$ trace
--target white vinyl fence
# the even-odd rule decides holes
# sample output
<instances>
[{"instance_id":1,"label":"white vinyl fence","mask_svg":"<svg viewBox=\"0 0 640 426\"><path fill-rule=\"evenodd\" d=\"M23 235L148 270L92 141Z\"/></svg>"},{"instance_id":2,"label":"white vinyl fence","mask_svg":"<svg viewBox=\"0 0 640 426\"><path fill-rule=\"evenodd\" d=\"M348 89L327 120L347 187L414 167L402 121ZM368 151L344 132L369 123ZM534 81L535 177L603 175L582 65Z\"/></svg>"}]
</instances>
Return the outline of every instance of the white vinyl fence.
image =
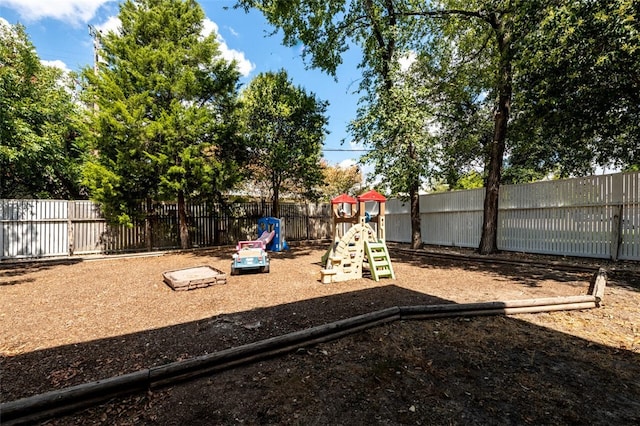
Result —
<instances>
[{"instance_id":1,"label":"white vinyl fence","mask_svg":"<svg viewBox=\"0 0 640 426\"><path fill-rule=\"evenodd\" d=\"M102 250L101 239L107 229L106 223L93 202L85 201L44 200L0 200L0 224L2 228L0 234L0 259L9 258L28 258L50 256L64 256L72 253L77 254L96 253Z\"/></svg>"},{"instance_id":2,"label":"white vinyl fence","mask_svg":"<svg viewBox=\"0 0 640 426\"><path fill-rule=\"evenodd\" d=\"M499 250L560 255L640 261L640 173L617 174L543 182L524 185L506 185L501 187L499 203L498 246ZM0 200L0 259L27 258L146 250L149 244L155 249L177 248L177 217L174 204L160 203L155 206L150 230L152 235L146 237L144 226L109 230L96 205L89 201L27 200ZM423 195L420 199L422 240L426 244L475 248L479 246L483 213L484 189ZM253 232L257 218L270 215L270 206L245 202L225 211L214 205L191 206L193 242L198 247L232 244ZM285 234L288 241L328 239L330 230L329 204L291 204L281 206L286 228ZM409 203L391 198L386 205L386 239L395 242L411 242Z\"/></svg>"},{"instance_id":3,"label":"white vinyl fence","mask_svg":"<svg viewBox=\"0 0 640 426\"><path fill-rule=\"evenodd\" d=\"M621 173L617 174L543 182L523 185L503 185L500 190L498 234L498 246L500 250L560 255L628 260L640 260L640 173ZM420 200L422 240L427 244L477 248L480 240L483 213L484 189L422 195ZM411 238L409 210L409 203L390 199L387 204L387 241L410 242Z\"/></svg>"}]
</instances>

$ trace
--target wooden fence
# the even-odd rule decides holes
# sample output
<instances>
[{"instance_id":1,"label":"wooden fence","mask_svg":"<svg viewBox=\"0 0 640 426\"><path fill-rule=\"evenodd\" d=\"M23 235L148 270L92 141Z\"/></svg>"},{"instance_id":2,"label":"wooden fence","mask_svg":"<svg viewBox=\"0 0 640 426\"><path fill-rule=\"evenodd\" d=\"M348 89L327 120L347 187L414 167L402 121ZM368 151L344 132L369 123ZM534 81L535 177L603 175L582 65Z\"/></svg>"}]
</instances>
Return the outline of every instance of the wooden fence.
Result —
<instances>
[{"instance_id":1,"label":"wooden fence","mask_svg":"<svg viewBox=\"0 0 640 426\"><path fill-rule=\"evenodd\" d=\"M572 256L629 260L640 260L640 173L615 174L501 187L499 205L498 246L499 250ZM24 258L135 251L171 249L179 247L177 210L174 203L154 204L149 226L142 224L129 228L108 226L94 203L87 201L30 200L0 200L0 259ZM483 211L484 189L423 195L420 200L422 237L425 244L476 248L479 244ZM218 204L189 205L191 239L195 247L234 245L237 241L257 237L257 218L271 216L271 203L237 203L226 206ZM281 216L284 220L285 236L288 241L330 239L330 209L328 204L281 204ZM386 236L388 241L407 242L411 240L409 204L392 198L387 202Z\"/></svg>"},{"instance_id":2,"label":"wooden fence","mask_svg":"<svg viewBox=\"0 0 640 426\"><path fill-rule=\"evenodd\" d=\"M172 249L180 247L177 208L174 203L156 203L149 217L149 227L144 223L135 224L131 229L123 226L109 227L95 203L84 200L69 201L57 200L0 200L0 259L29 258L106 253L118 253L139 251ZM194 247L206 247L224 245L235 245L237 241L258 238L257 219L271 215L272 203L236 203L227 205L202 203L188 206L190 235ZM329 206L325 204L291 204L285 203L280 205L280 215L283 220L286 240L290 241L326 239L331 236Z\"/></svg>"},{"instance_id":3,"label":"wooden fence","mask_svg":"<svg viewBox=\"0 0 640 426\"><path fill-rule=\"evenodd\" d=\"M503 185L500 190L498 222L498 246L499 250L571 256L629 260L640 260L640 173L621 173L608 175L540 182L523 185ZM485 189L472 190L422 195L420 201L422 239L425 244L478 248L480 242ZM387 240L410 243L409 203L391 199L387 204Z\"/></svg>"}]
</instances>

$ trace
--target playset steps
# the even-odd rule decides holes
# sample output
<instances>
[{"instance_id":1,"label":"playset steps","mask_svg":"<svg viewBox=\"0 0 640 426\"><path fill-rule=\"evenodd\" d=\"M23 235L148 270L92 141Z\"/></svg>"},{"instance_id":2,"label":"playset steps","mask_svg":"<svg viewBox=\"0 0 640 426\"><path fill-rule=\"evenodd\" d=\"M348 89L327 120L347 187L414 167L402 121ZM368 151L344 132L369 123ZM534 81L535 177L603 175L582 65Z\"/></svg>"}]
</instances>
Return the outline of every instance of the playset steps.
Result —
<instances>
[{"instance_id":1,"label":"playset steps","mask_svg":"<svg viewBox=\"0 0 640 426\"><path fill-rule=\"evenodd\" d=\"M391 263L387 248L385 244L380 242L373 242L365 241L365 249L372 276L377 282L383 277L389 277L395 280L395 275Z\"/></svg>"}]
</instances>

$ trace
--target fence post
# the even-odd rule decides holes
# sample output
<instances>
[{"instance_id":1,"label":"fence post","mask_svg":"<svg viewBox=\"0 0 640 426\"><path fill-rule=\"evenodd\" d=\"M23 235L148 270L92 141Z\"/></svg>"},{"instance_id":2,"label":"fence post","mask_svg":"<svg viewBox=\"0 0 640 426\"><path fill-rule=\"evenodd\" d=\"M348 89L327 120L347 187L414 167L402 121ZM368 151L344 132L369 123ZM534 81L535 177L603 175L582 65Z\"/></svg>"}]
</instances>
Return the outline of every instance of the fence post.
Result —
<instances>
[{"instance_id":1,"label":"fence post","mask_svg":"<svg viewBox=\"0 0 640 426\"><path fill-rule=\"evenodd\" d=\"M151 252L153 249L153 237L152 235L153 231L152 220L151 216L153 211L153 202L150 197L146 197L145 208L145 244L147 251Z\"/></svg>"},{"instance_id":2,"label":"fence post","mask_svg":"<svg viewBox=\"0 0 640 426\"><path fill-rule=\"evenodd\" d=\"M620 246L622 241L621 226L622 228L622 218L623 208L622 204L612 206L613 213L612 218L613 222L612 225L611 254L611 258L614 262L618 260Z\"/></svg>"},{"instance_id":3,"label":"fence post","mask_svg":"<svg viewBox=\"0 0 640 426\"><path fill-rule=\"evenodd\" d=\"M610 251L612 261L618 261L619 252L622 241L622 234L621 230L622 226L623 208L622 200L623 196L623 177L622 173L617 173L612 176L612 192L611 196L612 204L612 223L611 246Z\"/></svg>"},{"instance_id":4,"label":"fence post","mask_svg":"<svg viewBox=\"0 0 640 426\"><path fill-rule=\"evenodd\" d=\"M305 203L306 217L306 240L309 241L310 239L310 212L309 203L307 202Z\"/></svg>"},{"instance_id":5,"label":"fence post","mask_svg":"<svg viewBox=\"0 0 640 426\"><path fill-rule=\"evenodd\" d=\"M75 204L75 201L67 201L67 223L68 245L68 255L73 256L75 248L74 233Z\"/></svg>"}]
</instances>

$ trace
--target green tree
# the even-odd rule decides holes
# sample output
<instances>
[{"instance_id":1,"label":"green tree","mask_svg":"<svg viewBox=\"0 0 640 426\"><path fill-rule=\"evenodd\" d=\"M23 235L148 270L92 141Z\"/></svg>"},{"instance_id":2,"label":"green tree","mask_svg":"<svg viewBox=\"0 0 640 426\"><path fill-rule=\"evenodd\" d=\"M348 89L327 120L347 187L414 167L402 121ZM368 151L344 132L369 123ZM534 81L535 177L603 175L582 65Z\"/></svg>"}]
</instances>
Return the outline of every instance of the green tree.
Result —
<instances>
[{"instance_id":1,"label":"green tree","mask_svg":"<svg viewBox=\"0 0 640 426\"><path fill-rule=\"evenodd\" d=\"M443 33L447 41L454 44L457 50L454 55L448 56L454 63L453 69L457 69L459 65L476 67L477 73L472 74L482 83L487 83L483 95L492 102L493 120L490 138L481 130L479 134L485 157L485 194L482 229L479 252L485 254L497 251L498 200L502 169L507 140L507 129L511 114L511 104L513 92L513 42L519 22L518 6L516 1L491 1L479 0L467 2L451 0L443 2L442 8L425 11L419 14L425 17L443 19ZM464 72L457 75L464 77L469 74Z\"/></svg>"},{"instance_id":2,"label":"green tree","mask_svg":"<svg viewBox=\"0 0 640 426\"><path fill-rule=\"evenodd\" d=\"M637 77L640 73L640 9L636 0L613 0L604 2L580 1L557 2L537 11L537 31L529 31L523 39L516 59L523 70L516 75L517 95L515 101L517 119L513 123L514 141L511 162L544 173L555 172L560 176L591 174L595 165L624 167L640 163L640 81Z\"/></svg>"},{"instance_id":3,"label":"green tree","mask_svg":"<svg viewBox=\"0 0 640 426\"><path fill-rule=\"evenodd\" d=\"M491 99L494 99L492 137L486 147L486 191L482 235L479 249L481 253L490 253L497 250L497 220L499 187L507 134L507 125L510 117L513 86L512 42L518 21L516 2L480 0L469 1L447 0L433 4L421 1L371 0L351 0L320 2L316 0L284 1L240 0L241 5L260 9L272 24L283 30L285 44L293 45L301 41L306 45L305 54L311 56L311 64L333 74L341 61L340 55L354 43L363 49L364 88L380 83L383 91L373 89L382 98L381 105L388 106L384 99L393 99L394 67L400 55L413 50L437 53L432 44L443 46L437 35L446 35L447 41L457 47L458 38L490 47L491 56L482 55L483 70L491 76ZM396 157L413 166L420 160L416 157ZM403 155L411 155L416 148L410 140ZM406 190L413 194L417 188L415 179ZM412 199L412 231L415 227L414 212L415 206ZM394 146L400 139L386 139L389 145ZM434 28L440 33L434 35Z\"/></svg>"},{"instance_id":4,"label":"green tree","mask_svg":"<svg viewBox=\"0 0 640 426\"><path fill-rule=\"evenodd\" d=\"M96 104L91 113L94 132L92 140L97 154L86 169L85 177L93 198L103 206L106 216L125 225L144 216L143 205L151 199L177 200L181 247L186 248L190 246L186 200L219 196L242 178L241 170L247 154L238 133L237 89L239 76L235 63L229 63L220 56L215 34L203 34L204 12L194 0L127 0L120 7L121 30L99 35L100 61L96 74L92 69L84 69L87 100Z\"/></svg>"},{"instance_id":5,"label":"green tree","mask_svg":"<svg viewBox=\"0 0 640 426\"><path fill-rule=\"evenodd\" d=\"M251 149L253 180L268 183L274 216L279 216L279 201L281 192L290 192L300 194L308 199L317 197L315 190L323 179L321 164L321 152L322 144L327 132L326 102L320 100L312 93L307 93L303 88L294 86L284 71L261 73L252 80L242 93L244 131Z\"/></svg>"},{"instance_id":6,"label":"green tree","mask_svg":"<svg viewBox=\"0 0 640 426\"><path fill-rule=\"evenodd\" d=\"M382 178L378 184L386 188L389 193L409 199L412 235L411 248L418 248L422 246L419 203L419 191L423 185L432 175L438 150L436 147L437 141L432 135L431 127L433 123L432 109L424 100L429 98L429 87L416 80L411 69L402 71L393 63L388 86L374 86L374 90L368 90L367 101L360 109L357 118L351 122L349 128L355 139L370 147L370 151L361 158L361 162L374 164L374 178Z\"/></svg>"},{"instance_id":7,"label":"green tree","mask_svg":"<svg viewBox=\"0 0 640 426\"><path fill-rule=\"evenodd\" d=\"M415 19L402 11L413 2L406 4L394 1L360 0L349 0L325 2L314 0L303 0L298 2L250 0L240 0L244 7L255 7L263 12L269 22L283 30L285 44L294 45L301 41L305 45L304 56L309 59L311 66L321 68L333 76L341 60L341 56L353 43L363 50L361 65L363 77L360 87L362 104L357 119L349 126L355 138L375 148L364 160L374 163L377 173L381 174L392 189L409 196L411 203L412 246L421 245L418 191L427 166L421 165L422 138L425 134L426 123L422 121L424 113L413 108L415 101L396 103L401 97L399 91L408 90L406 84L399 88L394 87L399 78L406 78L398 74L398 61L409 52L413 43L408 29L415 30ZM407 120L404 126L401 118L391 114L375 117L373 111L381 112L391 108Z\"/></svg>"},{"instance_id":8,"label":"green tree","mask_svg":"<svg viewBox=\"0 0 640 426\"><path fill-rule=\"evenodd\" d=\"M327 202L333 198L342 194L347 194L353 196L357 196L362 189L363 177L359 167L355 165L344 167L338 165L332 166L323 161L322 167L324 178L324 185L321 189L322 197Z\"/></svg>"},{"instance_id":9,"label":"green tree","mask_svg":"<svg viewBox=\"0 0 640 426\"><path fill-rule=\"evenodd\" d=\"M81 196L80 175L83 153L79 138L81 125L78 119L78 108L73 99L73 80L60 69L41 64L38 56L23 27L7 25L0 18L0 198L68 198Z\"/></svg>"},{"instance_id":10,"label":"green tree","mask_svg":"<svg viewBox=\"0 0 640 426\"><path fill-rule=\"evenodd\" d=\"M532 2L523 0L443 0L438 2L383 0L348 0L325 2L314 0L285 1L241 0L242 5L260 9L272 24L283 30L285 44L304 43L311 66L319 67L334 75L343 52L355 44L363 50L363 85L377 95L376 103L390 95L394 80L393 68L399 55L414 51L432 65L435 76L452 85L434 84L431 97L435 104L445 157L441 164L449 182L454 182L471 170L482 168L485 182L484 216L479 251L485 254L497 251L497 225L499 193L505 158L513 168L510 178L518 179L557 167L560 159L568 164L590 165L594 159L624 157L629 165L637 162L638 142L633 132L638 128L637 103L638 32L637 5L633 0L617 0L611 3L586 1L550 0ZM572 98L579 100L580 108L576 108ZM381 93L375 85L389 91ZM575 143L566 140L574 135Z\"/></svg>"}]
</instances>

